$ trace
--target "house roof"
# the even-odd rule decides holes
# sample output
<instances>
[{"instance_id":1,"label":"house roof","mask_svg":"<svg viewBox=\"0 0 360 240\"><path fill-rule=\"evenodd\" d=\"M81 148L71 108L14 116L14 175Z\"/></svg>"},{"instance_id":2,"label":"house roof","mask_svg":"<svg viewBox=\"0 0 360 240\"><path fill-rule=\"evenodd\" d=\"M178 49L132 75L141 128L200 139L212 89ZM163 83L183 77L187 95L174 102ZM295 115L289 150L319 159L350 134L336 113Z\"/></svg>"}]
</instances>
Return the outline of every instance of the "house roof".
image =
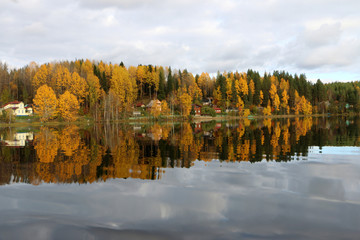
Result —
<instances>
[{"instance_id":1,"label":"house roof","mask_svg":"<svg viewBox=\"0 0 360 240\"><path fill-rule=\"evenodd\" d=\"M194 107L198 107L201 108L203 106L198 104L193 104Z\"/></svg>"},{"instance_id":2,"label":"house roof","mask_svg":"<svg viewBox=\"0 0 360 240\"><path fill-rule=\"evenodd\" d=\"M157 100L151 100L150 103L145 107L151 107L156 103L157 104L161 104L161 102L160 101L156 99Z\"/></svg>"},{"instance_id":3,"label":"house roof","mask_svg":"<svg viewBox=\"0 0 360 240\"><path fill-rule=\"evenodd\" d=\"M12 102L7 103L9 104L18 104L22 102L20 101L14 101Z\"/></svg>"},{"instance_id":4,"label":"house roof","mask_svg":"<svg viewBox=\"0 0 360 240\"><path fill-rule=\"evenodd\" d=\"M23 103L20 101L13 101L11 102L10 102L2 106L2 108L6 107L7 105L18 104Z\"/></svg>"}]
</instances>

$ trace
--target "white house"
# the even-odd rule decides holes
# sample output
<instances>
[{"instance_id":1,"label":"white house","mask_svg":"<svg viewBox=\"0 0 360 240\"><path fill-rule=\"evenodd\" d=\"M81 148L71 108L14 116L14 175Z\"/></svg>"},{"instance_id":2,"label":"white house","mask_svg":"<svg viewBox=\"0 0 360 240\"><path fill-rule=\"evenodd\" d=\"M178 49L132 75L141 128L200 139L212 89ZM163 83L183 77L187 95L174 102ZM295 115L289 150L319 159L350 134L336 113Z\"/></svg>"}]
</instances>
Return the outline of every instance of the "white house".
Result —
<instances>
[{"instance_id":1,"label":"white house","mask_svg":"<svg viewBox=\"0 0 360 240\"><path fill-rule=\"evenodd\" d=\"M10 136L7 136L5 140L3 136L1 136L1 141L3 141L7 147L23 147L25 146L27 141L32 141L33 139L33 132L19 132L21 133L16 133Z\"/></svg>"},{"instance_id":2,"label":"white house","mask_svg":"<svg viewBox=\"0 0 360 240\"><path fill-rule=\"evenodd\" d=\"M14 115L17 116L28 116L33 114L33 110L31 106L27 105L24 105L24 103L19 101L14 101L6 104L0 108L0 112L7 109L12 109Z\"/></svg>"}]
</instances>

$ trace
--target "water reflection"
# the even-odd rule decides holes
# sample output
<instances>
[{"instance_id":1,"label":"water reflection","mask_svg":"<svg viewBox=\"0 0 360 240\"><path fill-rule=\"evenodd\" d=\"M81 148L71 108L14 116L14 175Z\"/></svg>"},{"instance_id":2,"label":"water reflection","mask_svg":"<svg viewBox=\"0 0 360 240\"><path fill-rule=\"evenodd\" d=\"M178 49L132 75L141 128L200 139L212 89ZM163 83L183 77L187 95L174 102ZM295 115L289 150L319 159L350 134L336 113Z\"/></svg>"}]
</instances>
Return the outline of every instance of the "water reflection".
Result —
<instances>
[{"instance_id":1,"label":"water reflection","mask_svg":"<svg viewBox=\"0 0 360 240\"><path fill-rule=\"evenodd\" d=\"M82 129L73 125L60 128L46 127L35 129L3 129L1 133L0 170L0 184L8 184L14 182L22 182L34 184L47 183L89 183L117 178L161 179L167 168L182 167L191 168L196 160L209 162L215 159L227 162L235 162L281 161L306 160L310 146L318 146L320 152L323 146L359 146L359 129L360 119L332 118L295 118L293 119L265 119L251 121L247 119L227 122L207 122L166 124L130 125L97 125L89 129ZM324 179L314 179L313 187L322 186L328 184ZM336 189L342 191L340 184Z\"/></svg>"}]
</instances>

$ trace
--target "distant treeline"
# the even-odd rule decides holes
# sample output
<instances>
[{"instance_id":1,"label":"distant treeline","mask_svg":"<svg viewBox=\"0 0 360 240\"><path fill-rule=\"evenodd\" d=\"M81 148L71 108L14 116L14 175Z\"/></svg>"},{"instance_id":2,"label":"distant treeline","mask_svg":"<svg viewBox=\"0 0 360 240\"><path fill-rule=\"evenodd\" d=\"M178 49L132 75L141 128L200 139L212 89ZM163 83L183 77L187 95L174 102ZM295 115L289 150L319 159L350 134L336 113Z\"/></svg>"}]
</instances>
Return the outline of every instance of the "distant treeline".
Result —
<instances>
[{"instance_id":1,"label":"distant treeline","mask_svg":"<svg viewBox=\"0 0 360 240\"><path fill-rule=\"evenodd\" d=\"M117 64L111 64L101 61L77 60L56 62L39 65L33 62L23 68L15 69L9 69L6 63L0 63L0 86L1 96L0 100L2 105L15 100L22 101L27 104L34 104L35 111L45 120L57 117L72 121L77 115L90 115L96 120L113 120L132 115L136 107L147 105L151 100L158 99L162 104L153 104L149 110L141 113L155 116L175 114L186 116L194 113L194 106L204 107L204 111L216 107L231 114L246 116L250 114L266 115L283 114L342 113L360 111L360 82L338 82L323 84L320 79L315 83L308 81L305 74L293 75L283 71L276 71L262 75L258 72L250 69L246 72L224 72L212 77L207 73L198 74L194 75L186 70L177 70L162 66L144 65L125 67L123 63ZM48 99L52 101L43 101Z\"/></svg>"}]
</instances>

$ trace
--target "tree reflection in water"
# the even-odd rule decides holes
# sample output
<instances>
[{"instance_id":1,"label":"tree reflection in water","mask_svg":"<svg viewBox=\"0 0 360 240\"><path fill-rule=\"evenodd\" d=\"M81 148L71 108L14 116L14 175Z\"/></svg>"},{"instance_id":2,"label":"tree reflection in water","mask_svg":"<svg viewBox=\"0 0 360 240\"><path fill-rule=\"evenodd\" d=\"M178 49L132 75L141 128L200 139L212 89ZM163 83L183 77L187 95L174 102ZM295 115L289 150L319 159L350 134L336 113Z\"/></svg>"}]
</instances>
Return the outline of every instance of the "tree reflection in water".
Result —
<instances>
[{"instance_id":1,"label":"tree reflection in water","mask_svg":"<svg viewBox=\"0 0 360 240\"><path fill-rule=\"evenodd\" d=\"M45 127L31 130L34 136L29 137L32 133L23 134L15 129L2 129L1 134L2 143L0 154L0 184L9 184L13 182L22 182L34 184L45 183L90 183L115 178L161 179L166 168L181 167L190 168L196 160L205 161L216 160L230 162L248 161L253 162L264 161L291 161L295 159L305 160L310 146L321 146L336 145L359 146L359 129L360 119L334 118L295 118L293 119L262 119L251 121L247 119L233 121L192 123L186 122L175 124L158 124L137 126L113 124L96 125L89 129L82 129L74 125L59 128ZM17 146L13 140L22 134L26 137L26 146Z\"/></svg>"}]
</instances>

